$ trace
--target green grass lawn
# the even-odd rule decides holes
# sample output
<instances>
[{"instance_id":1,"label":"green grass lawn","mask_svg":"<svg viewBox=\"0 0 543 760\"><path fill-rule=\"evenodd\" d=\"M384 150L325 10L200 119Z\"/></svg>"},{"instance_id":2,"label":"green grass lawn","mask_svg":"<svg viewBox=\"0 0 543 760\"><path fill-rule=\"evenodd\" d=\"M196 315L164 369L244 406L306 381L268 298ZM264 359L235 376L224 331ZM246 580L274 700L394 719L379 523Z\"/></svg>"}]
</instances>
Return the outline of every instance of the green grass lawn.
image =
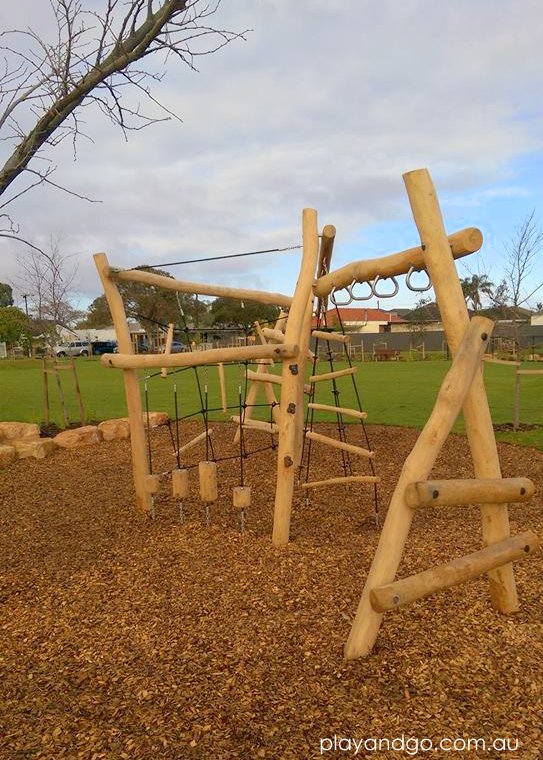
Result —
<instances>
[{"instance_id":1,"label":"green grass lawn","mask_svg":"<svg viewBox=\"0 0 543 760\"><path fill-rule=\"evenodd\" d=\"M363 407L368 413L368 422L421 428L432 410L439 385L451 363L444 361L431 360L422 362L370 362L358 363L357 383ZM39 422L43 420L43 390L41 361L36 360L0 360L0 419ZM76 365L88 420L99 420L126 415L121 371L104 368L98 359L77 358ZM200 408L195 370L188 369L165 378L155 377L147 381L150 409L174 413L173 386L177 385L179 416L190 414ZM494 423L512 422L514 372L510 367L487 364L485 368L485 379ZM543 376L522 376L521 422L543 425ZM520 432L498 432L498 439L543 449L543 428ZM220 406L217 368L199 368L198 375L202 388L207 384L210 409ZM226 366L225 370L229 405L238 405L238 387L244 382L242 372L238 367ZM78 412L71 372L60 372L70 419L77 422ZM356 407L351 377L338 379L340 405ZM60 424L62 417L54 376L49 376L52 420ZM316 401L333 404L330 382L318 383ZM319 413L316 420L333 421L334 415ZM258 409L258 417L265 420L270 410ZM331 368L322 360L317 371L326 372ZM336 363L334 369L345 368L345 363ZM457 423L456 430L462 431L462 420ZM225 418L221 413L212 413L212 417ZM264 402L261 392L257 401ZM145 384L142 379L142 395Z\"/></svg>"}]
</instances>

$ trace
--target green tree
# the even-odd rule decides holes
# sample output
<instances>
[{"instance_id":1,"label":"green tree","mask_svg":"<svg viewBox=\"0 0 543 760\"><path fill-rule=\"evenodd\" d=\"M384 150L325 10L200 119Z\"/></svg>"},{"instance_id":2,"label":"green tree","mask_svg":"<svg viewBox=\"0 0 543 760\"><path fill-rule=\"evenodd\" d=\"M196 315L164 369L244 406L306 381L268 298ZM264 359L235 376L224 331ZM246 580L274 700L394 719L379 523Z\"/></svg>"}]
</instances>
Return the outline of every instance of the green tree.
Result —
<instances>
[{"instance_id":1,"label":"green tree","mask_svg":"<svg viewBox=\"0 0 543 760\"><path fill-rule=\"evenodd\" d=\"M19 308L12 306L0 307L0 341L5 342L10 346L16 344L29 338L30 334L30 323L25 313Z\"/></svg>"},{"instance_id":2,"label":"green tree","mask_svg":"<svg viewBox=\"0 0 543 760\"><path fill-rule=\"evenodd\" d=\"M474 311L480 311L482 303L481 297L485 295L492 299L494 285L485 274L478 275L474 274L470 277L461 279L462 290L466 300L473 307Z\"/></svg>"},{"instance_id":3,"label":"green tree","mask_svg":"<svg viewBox=\"0 0 543 760\"><path fill-rule=\"evenodd\" d=\"M255 321L268 322L272 322L276 320L279 314L279 307L271 306L253 302L245 302L235 299L219 297L212 302L210 309L210 315L212 324L235 325L248 329L253 325Z\"/></svg>"},{"instance_id":4,"label":"green tree","mask_svg":"<svg viewBox=\"0 0 543 760\"><path fill-rule=\"evenodd\" d=\"M208 307L206 302L199 300L195 296L188 294L179 294L162 288L134 282L118 282L119 290L122 296L127 316L140 322L152 344L157 326L173 323L179 328L183 327L186 319L187 325L193 325L197 322L201 325L205 325ZM105 296L101 295L90 304L85 317L78 326L84 328L93 328L97 329L112 326L112 320ZM147 268L146 271L171 278L170 274L162 270Z\"/></svg>"},{"instance_id":5,"label":"green tree","mask_svg":"<svg viewBox=\"0 0 543 760\"><path fill-rule=\"evenodd\" d=\"M5 283L0 283L0 307L6 307L13 306L13 295L11 286Z\"/></svg>"}]
</instances>

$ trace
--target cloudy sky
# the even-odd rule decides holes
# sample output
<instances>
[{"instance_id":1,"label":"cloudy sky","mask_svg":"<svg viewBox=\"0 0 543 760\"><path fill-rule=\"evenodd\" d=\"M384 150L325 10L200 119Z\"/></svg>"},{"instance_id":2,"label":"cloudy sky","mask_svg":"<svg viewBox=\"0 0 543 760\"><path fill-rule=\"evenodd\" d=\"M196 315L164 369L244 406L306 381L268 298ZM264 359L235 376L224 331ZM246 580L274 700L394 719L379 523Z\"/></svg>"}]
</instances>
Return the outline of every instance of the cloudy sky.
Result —
<instances>
[{"instance_id":1,"label":"cloudy sky","mask_svg":"<svg viewBox=\"0 0 543 760\"><path fill-rule=\"evenodd\" d=\"M543 223L542 51L543 4L536 0L225 0L214 18L216 26L253 31L216 54L198 59L196 73L171 60L165 80L153 94L184 120L162 123L131 135L129 141L99 113L87 108L84 129L94 140L80 140L76 163L68 143L48 153L58 165L55 181L102 202L90 204L51 188L37 189L9 207L25 236L43 247L51 235L61 236L63 252L76 255L79 264L78 299L83 306L100 293L91 253L105 250L114 265L129 266L299 244L301 208L309 205L319 211L319 224L334 223L338 229L334 265L402 250L418 242L402 182L403 172L424 166L430 169L438 190L449 232L470 225L480 226L485 236L482 264L473 257L467 262L474 272L483 265L495 282L500 279L504 242L533 207ZM298 267L299 250L217 263L173 267L170 272L182 278L292 292ZM31 24L48 35L48 0L19 0L17 5L1 3L1 28ZM0 281L14 282L20 246L0 240ZM403 290L393 302L380 302L385 307L410 305L414 297ZM543 263L534 275L533 283L543 280ZM100 6L100 0L83 0L83 5ZM0 143L4 158L9 147Z\"/></svg>"}]
</instances>

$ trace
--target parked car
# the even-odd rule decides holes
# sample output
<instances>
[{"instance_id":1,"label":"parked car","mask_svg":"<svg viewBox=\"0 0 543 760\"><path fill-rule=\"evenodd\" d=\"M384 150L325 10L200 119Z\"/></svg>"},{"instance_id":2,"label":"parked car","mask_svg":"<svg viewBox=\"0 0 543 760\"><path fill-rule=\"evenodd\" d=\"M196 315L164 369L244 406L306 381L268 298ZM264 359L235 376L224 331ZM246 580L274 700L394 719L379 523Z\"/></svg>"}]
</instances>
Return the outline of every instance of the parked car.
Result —
<instances>
[{"instance_id":1,"label":"parked car","mask_svg":"<svg viewBox=\"0 0 543 760\"><path fill-rule=\"evenodd\" d=\"M108 340L104 341L91 341L92 354L98 356L103 354L112 353L116 353L118 349L117 342L112 340Z\"/></svg>"},{"instance_id":2,"label":"parked car","mask_svg":"<svg viewBox=\"0 0 543 760\"><path fill-rule=\"evenodd\" d=\"M90 352L90 345L88 341L77 340L66 344L61 344L54 347L54 355L59 358L70 356L70 357L81 356L89 356Z\"/></svg>"},{"instance_id":3,"label":"parked car","mask_svg":"<svg viewBox=\"0 0 543 760\"><path fill-rule=\"evenodd\" d=\"M172 344L171 349L171 353L177 353L184 352L188 349L184 343L177 341L173 341Z\"/></svg>"}]
</instances>

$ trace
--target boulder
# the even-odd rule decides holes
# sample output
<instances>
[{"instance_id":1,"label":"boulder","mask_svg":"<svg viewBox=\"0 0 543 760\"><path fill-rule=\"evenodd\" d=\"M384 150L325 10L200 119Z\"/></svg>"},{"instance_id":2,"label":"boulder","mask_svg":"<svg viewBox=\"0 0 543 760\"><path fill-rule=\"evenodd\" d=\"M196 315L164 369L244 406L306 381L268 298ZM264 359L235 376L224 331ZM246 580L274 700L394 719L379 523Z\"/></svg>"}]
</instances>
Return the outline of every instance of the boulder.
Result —
<instances>
[{"instance_id":1,"label":"boulder","mask_svg":"<svg viewBox=\"0 0 543 760\"><path fill-rule=\"evenodd\" d=\"M17 439L30 438L37 438L40 434L39 426L37 424L31 423L3 421L4 422L0 422L0 440L5 440L9 441Z\"/></svg>"},{"instance_id":2,"label":"boulder","mask_svg":"<svg viewBox=\"0 0 543 760\"><path fill-rule=\"evenodd\" d=\"M31 458L42 459L52 454L57 445L52 438L23 439L12 441L13 448L14 446L16 453L18 459Z\"/></svg>"},{"instance_id":3,"label":"boulder","mask_svg":"<svg viewBox=\"0 0 543 760\"><path fill-rule=\"evenodd\" d=\"M56 435L53 439L56 445L65 448L76 448L100 443L102 439L102 433L96 426L88 425L77 428L66 430Z\"/></svg>"},{"instance_id":4,"label":"boulder","mask_svg":"<svg viewBox=\"0 0 543 760\"><path fill-rule=\"evenodd\" d=\"M130 434L128 418L120 418L116 419L112 419L104 421L98 424L98 429L102 434L103 440L106 441L125 439L129 438Z\"/></svg>"},{"instance_id":5,"label":"boulder","mask_svg":"<svg viewBox=\"0 0 543 760\"><path fill-rule=\"evenodd\" d=\"M0 468L6 467L13 462L16 458L16 451L14 447L9 445L0 445Z\"/></svg>"},{"instance_id":6,"label":"boulder","mask_svg":"<svg viewBox=\"0 0 543 760\"><path fill-rule=\"evenodd\" d=\"M152 428L167 424L170 418L168 414L164 412L149 412L149 427ZM147 415L144 411L143 416L143 421L145 426L147 426Z\"/></svg>"}]
</instances>

